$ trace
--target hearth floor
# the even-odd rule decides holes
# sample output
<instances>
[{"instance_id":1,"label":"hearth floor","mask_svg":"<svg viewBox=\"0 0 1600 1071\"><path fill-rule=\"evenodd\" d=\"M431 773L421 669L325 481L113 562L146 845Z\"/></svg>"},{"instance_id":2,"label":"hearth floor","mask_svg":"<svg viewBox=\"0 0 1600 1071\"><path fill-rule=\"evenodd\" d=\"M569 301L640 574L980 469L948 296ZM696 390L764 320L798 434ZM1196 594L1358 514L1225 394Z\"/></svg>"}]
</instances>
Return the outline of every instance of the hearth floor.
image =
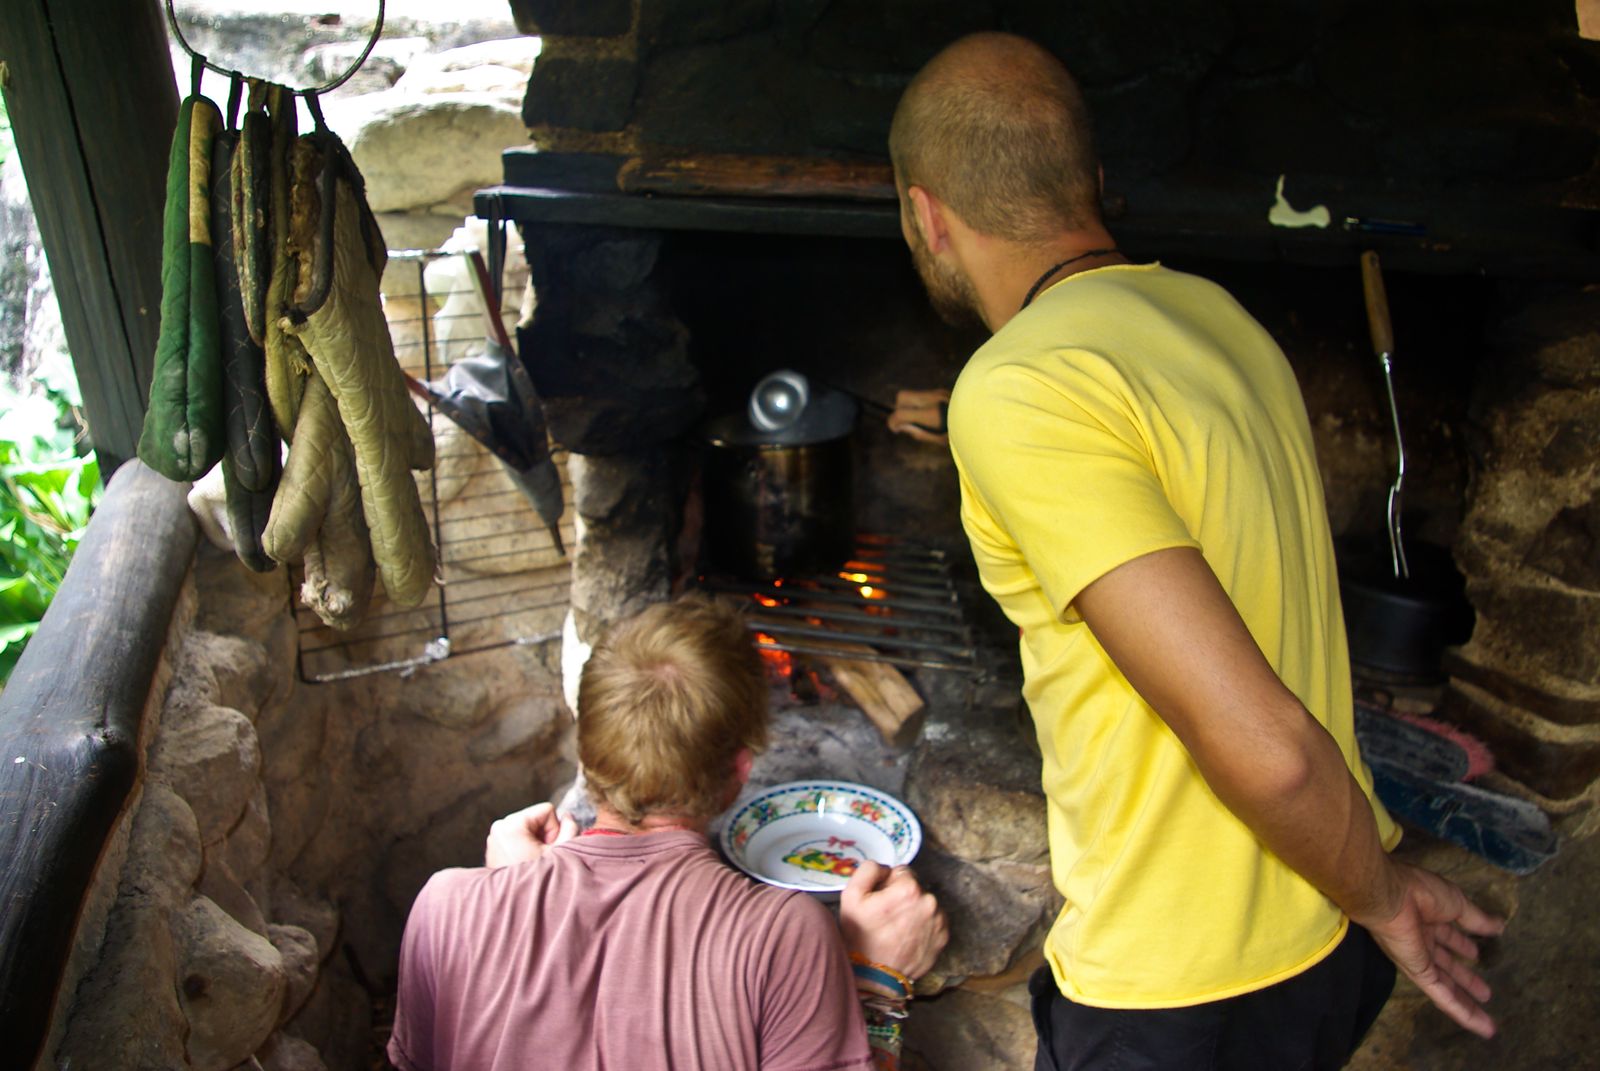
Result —
<instances>
[{"instance_id":1,"label":"hearth floor","mask_svg":"<svg viewBox=\"0 0 1600 1071\"><path fill-rule=\"evenodd\" d=\"M1511 916L1505 935L1483 946L1483 973L1494 992L1489 1007L1498 1022L1499 1035L1485 1042L1461 1030L1431 1006L1412 985L1401 983L1350 1066L1353 1071L1523 1071L1600 1068L1600 913L1595 912L1595 889L1600 886L1600 836L1564 842L1557 856L1534 874L1519 878L1503 872L1461 850L1409 831L1399 857L1438 869L1464 887L1485 906Z\"/></svg>"}]
</instances>

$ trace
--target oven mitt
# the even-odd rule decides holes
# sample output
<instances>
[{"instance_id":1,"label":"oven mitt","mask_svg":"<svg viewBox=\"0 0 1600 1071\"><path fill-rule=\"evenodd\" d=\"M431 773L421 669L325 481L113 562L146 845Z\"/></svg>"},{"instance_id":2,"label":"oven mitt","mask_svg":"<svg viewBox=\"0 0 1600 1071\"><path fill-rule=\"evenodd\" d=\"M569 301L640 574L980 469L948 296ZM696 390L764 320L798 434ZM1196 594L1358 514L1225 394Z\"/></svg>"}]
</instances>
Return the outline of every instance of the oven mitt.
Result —
<instances>
[{"instance_id":1,"label":"oven mitt","mask_svg":"<svg viewBox=\"0 0 1600 1071\"><path fill-rule=\"evenodd\" d=\"M293 210L307 214L315 207L305 198L292 206L291 152L297 141L297 118L294 94L283 86L272 85L267 92L270 133L268 160L269 190L270 272L266 291L263 330L266 388L274 419L284 440L292 441L302 397L311 371L309 360L297 338L283 329L281 319L291 299L296 281L296 261L291 244ZM309 235L310 227L299 228Z\"/></svg>"},{"instance_id":2,"label":"oven mitt","mask_svg":"<svg viewBox=\"0 0 1600 1071\"><path fill-rule=\"evenodd\" d=\"M316 233L294 238L299 250L298 283L284 329L298 337L336 402L339 415L353 447L363 513L370 534L373 557L389 598L399 606L417 606L434 586L435 555L412 468L432 465L432 438L425 419L411 399L389 335L378 289L383 255L378 228L365 204L358 173L337 139L321 130L304 138L294 152L305 164L296 168L297 177L318 171ZM309 213L295 218L296 227L311 224Z\"/></svg>"},{"instance_id":3,"label":"oven mitt","mask_svg":"<svg viewBox=\"0 0 1600 1071\"><path fill-rule=\"evenodd\" d=\"M139 458L162 475L177 482L199 479L222 457L225 444L222 408L221 364L210 211L211 157L213 140L223 124L217 105L196 93L182 101L170 154L163 228L161 319L149 399L137 451Z\"/></svg>"},{"instance_id":4,"label":"oven mitt","mask_svg":"<svg viewBox=\"0 0 1600 1071\"><path fill-rule=\"evenodd\" d=\"M244 290L243 259L250 254L236 240L247 236L239 218L242 206L235 179L249 180L239 166L248 149L241 133L228 132L218 136L214 172L213 207L214 241L223 373L224 424L228 453L237 482L247 490L266 494L268 503L277 484L282 448L266 395L264 351L249 323L251 302L265 303L264 278L259 292L253 296ZM231 152L224 154L223 146L231 144Z\"/></svg>"},{"instance_id":5,"label":"oven mitt","mask_svg":"<svg viewBox=\"0 0 1600 1071\"><path fill-rule=\"evenodd\" d=\"M326 624L339 630L353 627L364 618L373 590L375 574L369 534L362 509L353 451L330 391L315 373L308 378L297 427L264 536L265 551L279 561L304 560L304 582L300 597Z\"/></svg>"},{"instance_id":6,"label":"oven mitt","mask_svg":"<svg viewBox=\"0 0 1600 1071\"><path fill-rule=\"evenodd\" d=\"M222 460L227 507L234 548L241 561L255 572L270 572L276 565L262 549L261 536L267 521L279 473L280 444L266 404L263 354L249 334L234 256L233 223L234 200L231 177L239 134L224 130L213 141L211 213L217 308L223 370L222 397L226 447Z\"/></svg>"}]
</instances>

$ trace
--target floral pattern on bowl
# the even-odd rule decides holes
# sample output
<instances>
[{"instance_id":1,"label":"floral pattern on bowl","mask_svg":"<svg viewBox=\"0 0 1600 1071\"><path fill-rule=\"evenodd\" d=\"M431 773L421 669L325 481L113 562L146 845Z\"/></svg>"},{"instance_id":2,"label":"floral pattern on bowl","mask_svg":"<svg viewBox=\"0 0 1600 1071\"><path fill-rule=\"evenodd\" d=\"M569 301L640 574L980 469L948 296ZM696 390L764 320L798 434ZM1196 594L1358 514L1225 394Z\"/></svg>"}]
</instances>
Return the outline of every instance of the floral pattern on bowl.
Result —
<instances>
[{"instance_id":1,"label":"floral pattern on bowl","mask_svg":"<svg viewBox=\"0 0 1600 1071\"><path fill-rule=\"evenodd\" d=\"M723 852L734 865L756 879L779 887L821 893L838 892L856 867L842 860L870 859L888 866L910 863L921 846L921 824L902 802L869 786L841 781L798 781L768 788L740 806L724 825L721 837ZM840 860L837 866L818 866L823 858Z\"/></svg>"}]
</instances>

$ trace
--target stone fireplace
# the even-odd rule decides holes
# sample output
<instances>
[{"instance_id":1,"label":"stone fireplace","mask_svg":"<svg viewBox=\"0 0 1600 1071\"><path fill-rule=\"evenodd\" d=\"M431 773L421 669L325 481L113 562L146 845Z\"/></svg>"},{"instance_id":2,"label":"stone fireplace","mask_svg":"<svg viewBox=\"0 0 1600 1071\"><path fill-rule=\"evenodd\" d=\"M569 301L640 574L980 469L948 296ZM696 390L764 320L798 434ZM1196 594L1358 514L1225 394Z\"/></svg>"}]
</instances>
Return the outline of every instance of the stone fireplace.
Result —
<instances>
[{"instance_id":1,"label":"stone fireplace","mask_svg":"<svg viewBox=\"0 0 1600 1071\"><path fill-rule=\"evenodd\" d=\"M1394 460L1386 397L1367 333L1356 258L1367 247L1382 253L1396 332L1395 388L1407 436L1406 533L1447 549L1465 576L1477 623L1428 701L1495 751L1492 788L1539 804L1571 841L1600 823L1600 326L1599 50L1575 35L1570 3L1340 6L1188 0L1176 4L735 0L710 6L675 0L512 0L521 28L544 39L523 110L534 145L506 154L505 185L479 193L476 209L527 251L532 294L517 338L568 462L578 527L564 647L514 647L331 685L296 680L292 615L282 577L263 582L203 545L190 568L151 697L150 782L133 796L105 858L152 866L159 888L131 888L104 874L86 917L104 930L102 961L84 955L57 1007L59 1053L91 1057L105 1038L145 1031L150 1065L285 1068L362 1067L382 1015L406 907L431 870L474 862L489 818L565 789L573 774L563 693L586 646L610 623L699 579L698 431L704 419L739 410L760 375L785 367L887 404L899 388L948 386L979 339L937 321L909 264L882 171L886 125L904 81L935 49L965 31L1000 28L1036 36L1078 71L1098 117L1111 228L1128 254L1216 278L1282 343L1307 397L1334 532L1350 540L1380 540ZM984 673L906 672L927 707L915 738L887 745L825 672L804 664L778 683L778 744L757 777L836 776L873 783L907 799L928 834L918 871L949 907L954 938L914 1007L908 1046L926 1067L1030 1066L1032 1029L1019 994L1057 901L1048 881L1037 761L1019 703L1015 635L977 586L957 519L957 483L946 451L894 436L869 412L855 431L858 530L914 540L948 554ZM1285 229L1267 221L1280 175L1293 208L1330 207L1329 228ZM176 959L140 956L141 942L172 943ZM220 934L239 956L213 955Z\"/></svg>"},{"instance_id":2,"label":"stone fireplace","mask_svg":"<svg viewBox=\"0 0 1600 1071\"><path fill-rule=\"evenodd\" d=\"M1596 329L1600 187L1593 94L1600 93L1600 49L1578 37L1572 6L1546 2L1513 21L1487 2L1453 6L1446 26L1422 2L1383 8L1390 33L1372 34L1369 10L1200 2L1170 5L1153 21L1127 5L943 4L721 4L711 13L669 0L583 6L517 0L519 26L545 41L523 108L534 147L506 153L506 185L479 193L479 214L513 220L527 250L539 304L520 341L552 415L552 432L618 489L599 491L575 478L588 533L578 549L573 600L579 637L694 573L693 547L680 543L697 419L738 409L760 375L785 366L887 403L899 387L948 386L976 339L951 332L929 314L899 243L895 209L881 170L888 119L905 79L944 42L972 29L1013 29L1053 47L1079 75L1097 117L1110 226L1129 254L1206 274L1225 284L1283 343L1308 398L1335 535L1358 542L1381 540L1394 443L1360 298L1356 257L1370 247L1383 256L1396 332L1396 394L1407 436L1406 533L1447 549L1466 576L1478 623L1470 641L1450 654L1443 710L1492 744L1506 779L1553 813L1588 812L1600 775L1600 670L1595 660ZM861 527L914 533L959 553L953 474L940 452L897 439L867 418L858 433ZM1278 178L1296 208L1329 205L1331 227L1288 229L1267 220ZM619 540L612 527L621 501L642 521Z\"/></svg>"},{"instance_id":3,"label":"stone fireplace","mask_svg":"<svg viewBox=\"0 0 1600 1071\"><path fill-rule=\"evenodd\" d=\"M1396 331L1395 387L1407 445L1405 533L1444 550L1464 574L1477 622L1469 641L1447 651L1445 683L1414 700L1486 741L1499 763L1490 786L1543 807L1568 839L1593 830L1600 791L1599 577L1595 564L1600 386L1597 124L1600 50L1577 37L1571 5L1547 2L1513 20L1490 3L1452 5L1447 22L1427 4L1275 7L1198 0L1150 11L1127 4L723 4L712 10L665 0L583 6L515 0L520 27L545 41L523 105L533 147L505 154L505 184L478 194L479 215L511 222L528 255L537 305L519 340L551 415L552 434L584 459L573 477L585 530L574 561L574 639L585 639L635 606L692 581L697 571L695 429L701 419L739 410L761 375L785 367L887 404L899 388L949 386L978 339L936 321L909 266L882 166L889 115L908 77L939 46L969 30L1010 29L1048 44L1078 73L1098 121L1109 227L1127 253L1216 278L1283 344L1306 396L1336 537L1380 546L1395 453L1384 388L1363 310L1357 261L1365 248L1381 253ZM992 849L985 836L1038 823L1037 778L1003 684L1018 674L1004 622L975 585L956 518L955 476L944 452L891 435L867 413L856 433L859 529L915 537L952 553L992 672L987 689L961 699L919 677L931 725L899 786L933 828L930 882L962 911L1003 887L1010 917L984 920L984 939L1003 953L941 974L943 1014L926 1016L929 1051L953 1043L1001 1064L1026 1048L1026 1014L1014 1001L1039 924L1052 910L1037 838ZM1330 226L1291 229L1268 220L1275 193L1298 210L1327 206ZM953 735L984 744L974 752L948 746Z\"/></svg>"}]
</instances>

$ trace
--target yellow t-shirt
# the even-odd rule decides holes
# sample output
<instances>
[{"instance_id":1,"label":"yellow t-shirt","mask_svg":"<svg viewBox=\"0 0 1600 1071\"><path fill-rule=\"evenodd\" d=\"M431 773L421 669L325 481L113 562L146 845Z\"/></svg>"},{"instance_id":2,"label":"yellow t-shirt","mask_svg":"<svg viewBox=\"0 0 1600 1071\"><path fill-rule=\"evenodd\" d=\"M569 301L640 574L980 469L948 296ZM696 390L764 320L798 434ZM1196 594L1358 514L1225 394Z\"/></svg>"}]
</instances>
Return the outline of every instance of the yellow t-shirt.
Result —
<instances>
[{"instance_id":1,"label":"yellow t-shirt","mask_svg":"<svg viewBox=\"0 0 1600 1071\"><path fill-rule=\"evenodd\" d=\"M1042 751L1053 878L1066 903L1047 937L1045 953L1064 996L1081 1003L1112 1008L1178 1007L1250 992L1301 972L1329 953L1345 933L1346 919L1335 905L1266 849L1208 788L1180 741L1122 677L1071 605L1081 589L1120 564L1162 548L1200 549L1278 675L1334 737L1370 800L1372 780L1355 747L1349 665L1330 532L1304 401L1288 363L1268 334L1225 291L1206 280L1153 265L1124 265L1072 275L1046 291L977 350L958 380L949 409L951 444L961 478L962 517L984 585L1020 629L1024 684ZM1382 842L1392 848L1399 830L1374 799Z\"/></svg>"}]
</instances>

